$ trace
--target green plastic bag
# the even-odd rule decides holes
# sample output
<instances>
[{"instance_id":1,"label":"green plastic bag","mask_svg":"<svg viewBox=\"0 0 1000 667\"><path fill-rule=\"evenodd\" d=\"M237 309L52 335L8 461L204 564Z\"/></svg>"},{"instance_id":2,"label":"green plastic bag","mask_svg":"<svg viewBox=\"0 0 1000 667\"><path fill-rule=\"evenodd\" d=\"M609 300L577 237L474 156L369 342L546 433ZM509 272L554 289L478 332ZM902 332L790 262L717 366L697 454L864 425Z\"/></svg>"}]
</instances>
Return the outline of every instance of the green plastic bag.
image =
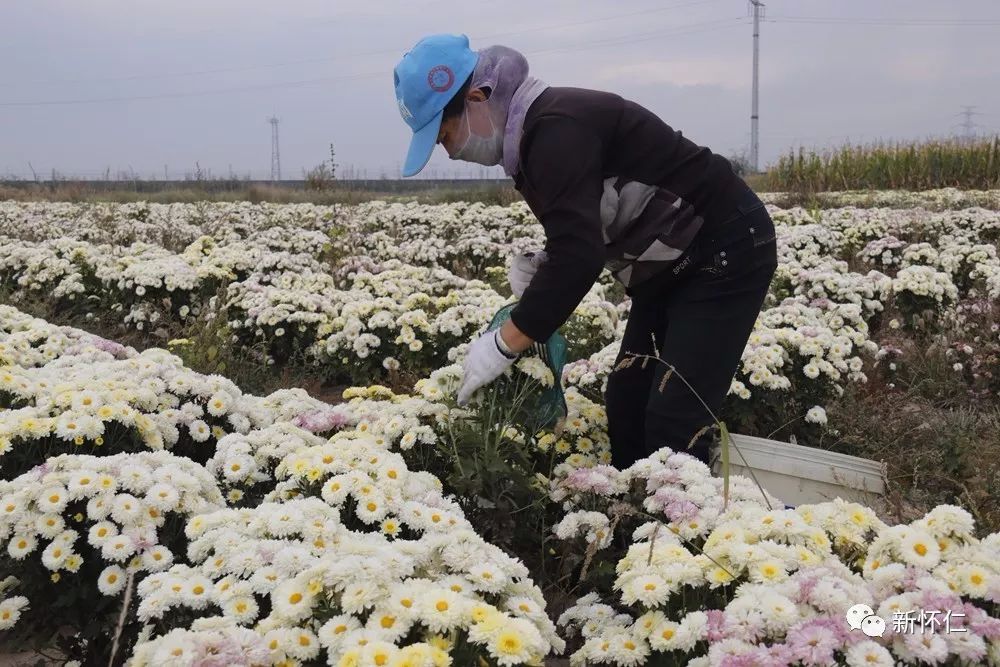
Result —
<instances>
[{"instance_id":1,"label":"green plastic bag","mask_svg":"<svg viewBox=\"0 0 1000 667\"><path fill-rule=\"evenodd\" d=\"M543 344L536 343L535 350L552 372L554 380L553 386L542 391L533 399L529 399L525 406L528 411L529 425L537 430L546 429L555 429L567 417L568 411L561 382L562 373L567 359L568 343L560 333L556 332ZM510 313L516 305L516 301L500 309L494 316L489 326L488 331L498 330L510 317Z\"/></svg>"}]
</instances>

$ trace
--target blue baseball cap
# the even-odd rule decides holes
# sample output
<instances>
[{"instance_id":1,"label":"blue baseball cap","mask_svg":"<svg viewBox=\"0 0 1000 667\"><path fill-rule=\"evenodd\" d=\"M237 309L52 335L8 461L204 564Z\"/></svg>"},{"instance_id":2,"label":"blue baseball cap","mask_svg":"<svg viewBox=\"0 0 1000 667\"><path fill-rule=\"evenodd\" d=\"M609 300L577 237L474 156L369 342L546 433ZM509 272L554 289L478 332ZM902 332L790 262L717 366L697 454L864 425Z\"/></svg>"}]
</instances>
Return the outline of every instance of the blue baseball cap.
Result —
<instances>
[{"instance_id":1,"label":"blue baseball cap","mask_svg":"<svg viewBox=\"0 0 1000 667\"><path fill-rule=\"evenodd\" d=\"M421 39L410 51L406 52L394 71L395 94L401 116L414 132L410 143L403 170L403 176L412 176L421 171L430 158L437 141L444 109L475 69L479 55L469 48L469 41L467 35L435 34Z\"/></svg>"}]
</instances>

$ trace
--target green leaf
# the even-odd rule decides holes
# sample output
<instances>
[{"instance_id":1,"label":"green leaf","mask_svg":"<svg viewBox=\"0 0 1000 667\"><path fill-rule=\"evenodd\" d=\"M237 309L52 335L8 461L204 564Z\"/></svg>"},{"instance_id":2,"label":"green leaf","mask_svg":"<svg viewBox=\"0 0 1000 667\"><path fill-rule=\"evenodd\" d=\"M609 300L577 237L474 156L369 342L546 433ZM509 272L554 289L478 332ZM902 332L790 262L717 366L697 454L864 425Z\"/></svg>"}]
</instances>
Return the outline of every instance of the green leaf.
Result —
<instances>
[{"instance_id":1,"label":"green leaf","mask_svg":"<svg viewBox=\"0 0 1000 667\"><path fill-rule=\"evenodd\" d=\"M218 348L215 346L210 346L206 351L206 356L209 361L214 361L218 354Z\"/></svg>"}]
</instances>

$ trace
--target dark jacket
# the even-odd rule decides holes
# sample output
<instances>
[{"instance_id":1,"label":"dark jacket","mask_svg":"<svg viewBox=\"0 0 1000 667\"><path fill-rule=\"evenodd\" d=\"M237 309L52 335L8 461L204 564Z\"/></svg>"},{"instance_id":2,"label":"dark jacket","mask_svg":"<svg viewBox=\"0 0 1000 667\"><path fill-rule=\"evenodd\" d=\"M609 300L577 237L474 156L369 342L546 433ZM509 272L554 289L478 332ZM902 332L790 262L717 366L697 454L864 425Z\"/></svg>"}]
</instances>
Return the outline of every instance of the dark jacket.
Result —
<instances>
[{"instance_id":1,"label":"dark jacket","mask_svg":"<svg viewBox=\"0 0 1000 667\"><path fill-rule=\"evenodd\" d=\"M545 230L548 260L540 268L510 316L516 326L534 340L544 341L567 320L606 265L626 287L634 287L671 268L695 237L731 215L748 188L725 158L693 143L642 106L611 93L576 88L550 87L531 104L525 118L515 185Z\"/></svg>"}]
</instances>

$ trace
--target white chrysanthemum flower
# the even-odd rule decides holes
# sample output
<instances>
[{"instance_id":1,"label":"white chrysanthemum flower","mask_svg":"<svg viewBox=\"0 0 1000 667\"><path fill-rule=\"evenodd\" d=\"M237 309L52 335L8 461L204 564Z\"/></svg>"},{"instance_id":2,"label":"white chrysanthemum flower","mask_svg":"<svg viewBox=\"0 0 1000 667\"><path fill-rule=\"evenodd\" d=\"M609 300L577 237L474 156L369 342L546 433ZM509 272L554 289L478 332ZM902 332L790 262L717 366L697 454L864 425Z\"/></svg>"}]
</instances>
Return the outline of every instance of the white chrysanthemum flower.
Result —
<instances>
[{"instance_id":1,"label":"white chrysanthemum flower","mask_svg":"<svg viewBox=\"0 0 1000 667\"><path fill-rule=\"evenodd\" d=\"M847 649L845 657L848 667L893 667L896 663L891 654L886 648L871 640L864 640Z\"/></svg>"},{"instance_id":2,"label":"white chrysanthemum flower","mask_svg":"<svg viewBox=\"0 0 1000 667\"><path fill-rule=\"evenodd\" d=\"M105 424L101 419L92 415L82 415L79 419L79 429L80 435L89 440L94 440L104 434L105 430Z\"/></svg>"},{"instance_id":3,"label":"white chrysanthemum flower","mask_svg":"<svg viewBox=\"0 0 1000 667\"><path fill-rule=\"evenodd\" d=\"M301 661L306 661L315 658L319 653L321 647L317 637L311 630L301 627L289 629L289 639L286 647L286 651L291 657Z\"/></svg>"},{"instance_id":4,"label":"white chrysanthemum flower","mask_svg":"<svg viewBox=\"0 0 1000 667\"><path fill-rule=\"evenodd\" d=\"M61 515L53 513L48 513L38 517L35 522L35 528L40 536L49 539L53 539L63 531L65 527L65 521Z\"/></svg>"},{"instance_id":5,"label":"white chrysanthemum flower","mask_svg":"<svg viewBox=\"0 0 1000 667\"><path fill-rule=\"evenodd\" d=\"M350 633L361 629L362 625L358 618L348 614L344 614L333 617L320 627L318 634L318 639L323 647L332 653L338 653L345 637Z\"/></svg>"},{"instance_id":6,"label":"white chrysanthemum flower","mask_svg":"<svg viewBox=\"0 0 1000 667\"><path fill-rule=\"evenodd\" d=\"M198 648L184 630L175 630L159 640L157 647L147 664L154 665L179 664L190 664L198 658Z\"/></svg>"},{"instance_id":7,"label":"white chrysanthemum flower","mask_svg":"<svg viewBox=\"0 0 1000 667\"><path fill-rule=\"evenodd\" d=\"M80 415L67 412L57 419L55 426L55 433L61 440L72 442L77 437L82 435L80 427Z\"/></svg>"},{"instance_id":8,"label":"white chrysanthemum flower","mask_svg":"<svg viewBox=\"0 0 1000 667\"><path fill-rule=\"evenodd\" d=\"M647 608L656 607L664 603L671 594L671 587L663 578L656 574L645 574L631 577L622 587L622 601L628 604L640 603Z\"/></svg>"},{"instance_id":9,"label":"white chrysanthemum flower","mask_svg":"<svg viewBox=\"0 0 1000 667\"><path fill-rule=\"evenodd\" d=\"M543 387L551 387L554 382L552 371L545 362L536 357L521 357L515 364L516 368L527 375L540 383Z\"/></svg>"},{"instance_id":10,"label":"white chrysanthemum flower","mask_svg":"<svg viewBox=\"0 0 1000 667\"><path fill-rule=\"evenodd\" d=\"M466 600L452 590L436 588L427 591L418 602L418 614L421 622L434 632L447 632L461 623L466 609Z\"/></svg>"},{"instance_id":11,"label":"white chrysanthemum flower","mask_svg":"<svg viewBox=\"0 0 1000 667\"><path fill-rule=\"evenodd\" d=\"M53 541L43 550L42 557L42 565L48 569L54 571L61 568L65 562L73 553L70 545L66 545L61 541Z\"/></svg>"},{"instance_id":12,"label":"white chrysanthemum flower","mask_svg":"<svg viewBox=\"0 0 1000 667\"><path fill-rule=\"evenodd\" d=\"M119 533L117 525L109 521L100 521L91 526L88 532L88 542L93 546L97 548L102 548L105 542L112 538L117 537Z\"/></svg>"},{"instance_id":13,"label":"white chrysanthemum flower","mask_svg":"<svg viewBox=\"0 0 1000 667\"><path fill-rule=\"evenodd\" d=\"M98 577L98 589L104 595L111 596L116 595L124 588L126 581L126 573L121 567L113 565L104 569Z\"/></svg>"},{"instance_id":14,"label":"white chrysanthemum flower","mask_svg":"<svg viewBox=\"0 0 1000 667\"><path fill-rule=\"evenodd\" d=\"M246 479L256 471L257 467L256 463L252 457L246 454L240 454L226 459L222 469L223 474L227 482L232 483L240 482Z\"/></svg>"},{"instance_id":15,"label":"white chrysanthemum flower","mask_svg":"<svg viewBox=\"0 0 1000 667\"><path fill-rule=\"evenodd\" d=\"M150 505L163 512L171 511L176 507L180 500L180 495L175 487L169 483L160 482L149 487L144 500Z\"/></svg>"},{"instance_id":16,"label":"white chrysanthemum flower","mask_svg":"<svg viewBox=\"0 0 1000 667\"><path fill-rule=\"evenodd\" d=\"M15 596L0 601L0 631L8 630L16 624L20 617L22 612L28 605L28 599L23 596Z\"/></svg>"},{"instance_id":17,"label":"white chrysanthemum flower","mask_svg":"<svg viewBox=\"0 0 1000 667\"><path fill-rule=\"evenodd\" d=\"M88 501L86 511L87 516L91 519L101 521L110 516L114 500L114 493L101 493L94 496Z\"/></svg>"},{"instance_id":18,"label":"white chrysanthemum flower","mask_svg":"<svg viewBox=\"0 0 1000 667\"><path fill-rule=\"evenodd\" d=\"M324 501L333 506L338 506L344 503L351 489L351 485L350 478L346 475L338 475L328 479L321 489L321 496Z\"/></svg>"},{"instance_id":19,"label":"white chrysanthemum flower","mask_svg":"<svg viewBox=\"0 0 1000 667\"><path fill-rule=\"evenodd\" d=\"M7 550L9 555L16 560L20 560L36 549L38 543L34 535L24 534L15 534L10 540L7 545Z\"/></svg>"},{"instance_id":20,"label":"white chrysanthemum flower","mask_svg":"<svg viewBox=\"0 0 1000 667\"><path fill-rule=\"evenodd\" d=\"M207 402L206 409L209 414L217 417L226 413L232 403L232 397L228 394L224 392L218 392L210 397Z\"/></svg>"},{"instance_id":21,"label":"white chrysanthemum flower","mask_svg":"<svg viewBox=\"0 0 1000 667\"><path fill-rule=\"evenodd\" d=\"M142 565L144 569L150 572L158 572L169 568L173 560L173 555L168 548L162 545L155 545L142 554Z\"/></svg>"},{"instance_id":22,"label":"white chrysanthemum flower","mask_svg":"<svg viewBox=\"0 0 1000 667\"><path fill-rule=\"evenodd\" d=\"M211 435L211 428L202 419L193 419L188 426L191 437L196 442L204 442L208 440Z\"/></svg>"},{"instance_id":23,"label":"white chrysanthemum flower","mask_svg":"<svg viewBox=\"0 0 1000 667\"><path fill-rule=\"evenodd\" d=\"M808 422L820 424L827 424L827 415L825 409L820 406L814 406L807 411L805 419Z\"/></svg>"},{"instance_id":24,"label":"white chrysanthemum flower","mask_svg":"<svg viewBox=\"0 0 1000 667\"><path fill-rule=\"evenodd\" d=\"M767 584L772 584L784 580L787 576L787 572L783 563L779 561L771 559L762 559L749 565L748 569L751 581Z\"/></svg>"},{"instance_id":25,"label":"white chrysanthemum flower","mask_svg":"<svg viewBox=\"0 0 1000 667\"><path fill-rule=\"evenodd\" d=\"M146 490L152 481L152 477L148 466L128 463L121 468L118 477L118 484L120 488L136 493L140 493Z\"/></svg>"},{"instance_id":26,"label":"white chrysanthemum flower","mask_svg":"<svg viewBox=\"0 0 1000 667\"><path fill-rule=\"evenodd\" d=\"M518 665L529 663L538 657L543 643L535 627L523 619L507 618L499 630L491 636L487 644L487 649L499 666Z\"/></svg>"},{"instance_id":27,"label":"white chrysanthemum flower","mask_svg":"<svg viewBox=\"0 0 1000 667\"><path fill-rule=\"evenodd\" d=\"M101 493L112 494L119 488L119 481L117 477L107 473L102 473L98 475L97 482L97 487Z\"/></svg>"},{"instance_id":28,"label":"white chrysanthemum flower","mask_svg":"<svg viewBox=\"0 0 1000 667\"><path fill-rule=\"evenodd\" d=\"M278 586L271 595L273 612L280 617L294 622L304 618L311 613L313 597L306 582L301 582L293 579Z\"/></svg>"},{"instance_id":29,"label":"white chrysanthemum flower","mask_svg":"<svg viewBox=\"0 0 1000 667\"><path fill-rule=\"evenodd\" d=\"M971 514L963 508L952 505L939 505L928 512L918 525L924 528L934 536L939 537L954 535L965 537L974 535L975 523Z\"/></svg>"},{"instance_id":30,"label":"white chrysanthemum flower","mask_svg":"<svg viewBox=\"0 0 1000 667\"><path fill-rule=\"evenodd\" d=\"M56 485L46 487L40 490L36 498L36 503L43 511L57 513L61 512L65 507L69 499L69 494L67 490L60 485Z\"/></svg>"},{"instance_id":31,"label":"white chrysanthemum flower","mask_svg":"<svg viewBox=\"0 0 1000 667\"><path fill-rule=\"evenodd\" d=\"M910 653L913 660L921 664L939 664L948 658L949 650L948 643L942 635L928 632L917 632L913 633L903 633L902 642L906 652Z\"/></svg>"},{"instance_id":32,"label":"white chrysanthemum flower","mask_svg":"<svg viewBox=\"0 0 1000 667\"><path fill-rule=\"evenodd\" d=\"M959 567L959 580L961 590L970 596L983 599L987 599L990 594L996 587L997 576L990 572L985 568L979 565L973 564L966 564Z\"/></svg>"},{"instance_id":33,"label":"white chrysanthemum flower","mask_svg":"<svg viewBox=\"0 0 1000 667\"><path fill-rule=\"evenodd\" d=\"M97 489L97 484L98 476L95 472L88 470L74 471L70 476L68 486L68 490L71 499L77 499L85 497L94 493Z\"/></svg>"},{"instance_id":34,"label":"white chrysanthemum flower","mask_svg":"<svg viewBox=\"0 0 1000 667\"><path fill-rule=\"evenodd\" d=\"M193 609L198 610L206 608L210 603L214 602L214 589L211 580L201 575L196 574L188 578L184 583L182 593L182 598L185 604Z\"/></svg>"},{"instance_id":35,"label":"white chrysanthemum flower","mask_svg":"<svg viewBox=\"0 0 1000 667\"><path fill-rule=\"evenodd\" d=\"M940 548L936 540L930 535L923 531L910 529L902 538L899 546L900 556L905 563L927 569L935 567L940 562Z\"/></svg>"},{"instance_id":36,"label":"white chrysanthemum flower","mask_svg":"<svg viewBox=\"0 0 1000 667\"><path fill-rule=\"evenodd\" d=\"M123 562L135 554L135 547L131 539L122 535L118 535L105 541L101 547L102 557L106 560L117 562Z\"/></svg>"},{"instance_id":37,"label":"white chrysanthemum flower","mask_svg":"<svg viewBox=\"0 0 1000 667\"><path fill-rule=\"evenodd\" d=\"M636 667L645 664L650 651L649 644L641 638L630 633L618 633L611 641L611 645L608 652L615 664L627 667Z\"/></svg>"},{"instance_id":38,"label":"white chrysanthemum flower","mask_svg":"<svg viewBox=\"0 0 1000 667\"><path fill-rule=\"evenodd\" d=\"M247 624L257 619L259 612L259 608L255 598L251 595L238 595L230 598L223 604L223 613L227 616L232 618L236 623L243 624Z\"/></svg>"},{"instance_id":39,"label":"white chrysanthemum flower","mask_svg":"<svg viewBox=\"0 0 1000 667\"><path fill-rule=\"evenodd\" d=\"M139 522L141 518L145 515L145 509L142 502L137 498L130 494L118 494L113 501L111 515L114 520L123 526L132 526Z\"/></svg>"}]
</instances>

